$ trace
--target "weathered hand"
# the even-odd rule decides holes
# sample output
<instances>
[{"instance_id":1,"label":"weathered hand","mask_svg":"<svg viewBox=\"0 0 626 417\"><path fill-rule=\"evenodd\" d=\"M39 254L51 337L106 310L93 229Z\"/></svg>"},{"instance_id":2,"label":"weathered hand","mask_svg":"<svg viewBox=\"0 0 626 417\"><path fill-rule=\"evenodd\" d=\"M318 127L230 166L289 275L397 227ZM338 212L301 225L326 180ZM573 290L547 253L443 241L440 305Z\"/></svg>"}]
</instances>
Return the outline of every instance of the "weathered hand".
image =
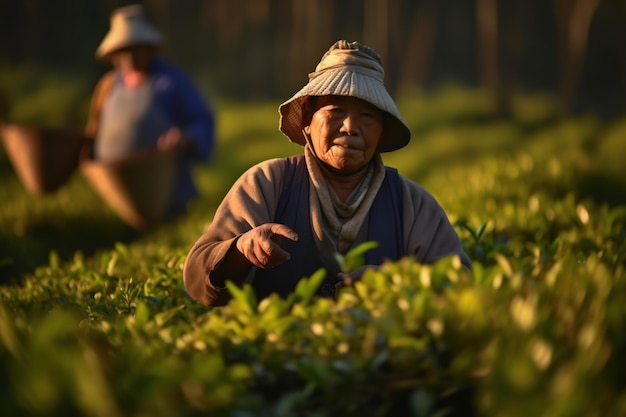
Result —
<instances>
[{"instance_id":1,"label":"weathered hand","mask_svg":"<svg viewBox=\"0 0 626 417\"><path fill-rule=\"evenodd\" d=\"M275 267L290 259L290 254L281 248L280 244L283 237L297 242L298 237L296 233L286 225L275 223L268 223L254 228L240 236L236 243L236 247L245 257L250 262L254 265L260 268L267 269Z\"/></svg>"},{"instance_id":2,"label":"weathered hand","mask_svg":"<svg viewBox=\"0 0 626 417\"><path fill-rule=\"evenodd\" d=\"M176 127L172 127L160 136L157 143L157 149L164 151L179 151L184 152L190 147L191 143L183 134L180 128Z\"/></svg>"}]
</instances>

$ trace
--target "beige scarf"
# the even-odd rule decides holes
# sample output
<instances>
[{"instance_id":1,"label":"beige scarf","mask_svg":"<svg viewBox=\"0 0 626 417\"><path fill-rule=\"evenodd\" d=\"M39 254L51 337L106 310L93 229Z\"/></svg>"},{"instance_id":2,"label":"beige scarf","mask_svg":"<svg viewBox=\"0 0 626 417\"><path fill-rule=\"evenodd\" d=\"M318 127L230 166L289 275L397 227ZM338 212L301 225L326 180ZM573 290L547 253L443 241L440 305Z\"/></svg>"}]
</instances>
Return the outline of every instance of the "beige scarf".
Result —
<instances>
[{"instance_id":1,"label":"beige scarf","mask_svg":"<svg viewBox=\"0 0 626 417\"><path fill-rule=\"evenodd\" d=\"M310 146L307 143L303 149L311 183L309 199L310 203L310 215L316 244L324 264L339 266L335 257L336 252L344 254L353 244L368 214L372 204L385 177L385 172L381 156L377 154L368 168L368 172L346 201L342 202L334 191L324 179L321 166Z\"/></svg>"}]
</instances>

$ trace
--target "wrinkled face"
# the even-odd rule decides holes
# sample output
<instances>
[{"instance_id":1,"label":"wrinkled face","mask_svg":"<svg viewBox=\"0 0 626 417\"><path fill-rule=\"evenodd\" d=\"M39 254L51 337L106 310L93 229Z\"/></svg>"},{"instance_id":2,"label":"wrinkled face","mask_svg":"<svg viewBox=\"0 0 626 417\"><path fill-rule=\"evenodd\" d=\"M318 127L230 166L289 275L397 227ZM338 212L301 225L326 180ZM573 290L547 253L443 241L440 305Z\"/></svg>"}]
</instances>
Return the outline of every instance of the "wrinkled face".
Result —
<instances>
[{"instance_id":1,"label":"wrinkled face","mask_svg":"<svg viewBox=\"0 0 626 417\"><path fill-rule=\"evenodd\" d=\"M133 46L115 51L111 55L111 61L115 67L120 69L123 73L136 72L134 71L142 72L146 72L155 54L155 49L151 46Z\"/></svg>"},{"instance_id":2,"label":"wrinkled face","mask_svg":"<svg viewBox=\"0 0 626 417\"><path fill-rule=\"evenodd\" d=\"M312 144L317 157L323 162L335 169L344 173L350 173L355 172L369 163L375 154L383 131L383 112L373 105L356 97L340 96L322 96L317 98L311 112L309 125L304 127L305 132L310 135Z\"/></svg>"}]
</instances>

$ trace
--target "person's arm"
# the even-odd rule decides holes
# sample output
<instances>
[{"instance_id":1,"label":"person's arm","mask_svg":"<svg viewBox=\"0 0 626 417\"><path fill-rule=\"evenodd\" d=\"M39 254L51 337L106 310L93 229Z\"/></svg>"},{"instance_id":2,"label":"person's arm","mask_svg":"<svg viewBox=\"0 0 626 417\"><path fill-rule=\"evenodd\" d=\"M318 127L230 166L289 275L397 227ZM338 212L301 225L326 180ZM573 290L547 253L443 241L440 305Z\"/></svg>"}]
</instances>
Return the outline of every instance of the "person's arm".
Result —
<instances>
[{"instance_id":1,"label":"person's arm","mask_svg":"<svg viewBox=\"0 0 626 417\"><path fill-rule=\"evenodd\" d=\"M231 298L225 286L226 281L231 281L238 285L242 285L250 279L256 267L264 267L260 260L263 256L254 243L261 244L260 233L269 227L269 233L265 232L268 239L275 238L276 234L271 225L282 186L283 165L282 160L276 159L259 164L245 172L235 183L218 208L210 225L195 243L188 254L184 267L183 276L186 289L191 297L208 306L224 305ZM271 254L266 261L266 267L270 267L281 260L279 258L271 259ZM285 254L275 249L275 255L285 258ZM271 243L262 252L273 251ZM258 265L250 260L257 257ZM294 237L285 231L288 238Z\"/></svg>"},{"instance_id":2,"label":"person's arm","mask_svg":"<svg viewBox=\"0 0 626 417\"><path fill-rule=\"evenodd\" d=\"M156 77L173 83L166 104L176 123L176 127L166 135L164 141L175 139L182 143L175 146L186 151L187 154L201 160L207 160L211 158L214 147L215 136L215 118L213 109L209 106L208 101L203 98L199 91L189 78L181 71L159 60L154 65ZM155 88L159 88L160 79L157 79Z\"/></svg>"},{"instance_id":3,"label":"person's arm","mask_svg":"<svg viewBox=\"0 0 626 417\"><path fill-rule=\"evenodd\" d=\"M419 262L427 264L447 256L458 255L466 268L471 269L472 265L471 260L464 251L460 240L456 231L450 222L444 210L432 195L417 184L404 178L404 222L407 253L414 254Z\"/></svg>"},{"instance_id":4,"label":"person's arm","mask_svg":"<svg viewBox=\"0 0 626 417\"><path fill-rule=\"evenodd\" d=\"M84 132L87 137L94 140L99 130L101 113L114 81L115 73L112 69L101 77L95 87L91 98L87 121Z\"/></svg>"}]
</instances>

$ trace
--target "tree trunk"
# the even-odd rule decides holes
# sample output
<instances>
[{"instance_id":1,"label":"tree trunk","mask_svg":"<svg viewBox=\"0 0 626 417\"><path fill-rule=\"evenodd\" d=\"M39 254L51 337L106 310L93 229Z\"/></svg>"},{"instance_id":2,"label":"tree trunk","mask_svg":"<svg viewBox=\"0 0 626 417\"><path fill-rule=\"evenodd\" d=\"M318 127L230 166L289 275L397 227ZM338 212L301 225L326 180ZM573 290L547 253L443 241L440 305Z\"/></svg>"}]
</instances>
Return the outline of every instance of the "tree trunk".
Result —
<instances>
[{"instance_id":1,"label":"tree trunk","mask_svg":"<svg viewBox=\"0 0 626 417\"><path fill-rule=\"evenodd\" d=\"M436 32L439 13L439 0L424 0L413 15L408 29L407 42L405 50L405 58L401 72L401 83L412 84L422 87L426 84L430 71L431 62L436 40Z\"/></svg>"},{"instance_id":2,"label":"tree trunk","mask_svg":"<svg viewBox=\"0 0 626 417\"><path fill-rule=\"evenodd\" d=\"M560 41L561 63L560 97L563 113L570 113L574 107L576 100L576 94L588 43L589 28L594 14L599 4L599 0L555 0L558 34Z\"/></svg>"},{"instance_id":3,"label":"tree trunk","mask_svg":"<svg viewBox=\"0 0 626 417\"><path fill-rule=\"evenodd\" d=\"M499 52L499 30L498 7L497 0L477 0L477 26L479 46L479 65L483 83L487 90L491 101L492 113L496 115L501 115L505 113L507 109L507 101L501 75Z\"/></svg>"},{"instance_id":4,"label":"tree trunk","mask_svg":"<svg viewBox=\"0 0 626 417\"><path fill-rule=\"evenodd\" d=\"M386 64L388 54L388 7L386 2L382 2L378 0L365 0L364 3L363 41L367 45L376 50Z\"/></svg>"}]
</instances>

